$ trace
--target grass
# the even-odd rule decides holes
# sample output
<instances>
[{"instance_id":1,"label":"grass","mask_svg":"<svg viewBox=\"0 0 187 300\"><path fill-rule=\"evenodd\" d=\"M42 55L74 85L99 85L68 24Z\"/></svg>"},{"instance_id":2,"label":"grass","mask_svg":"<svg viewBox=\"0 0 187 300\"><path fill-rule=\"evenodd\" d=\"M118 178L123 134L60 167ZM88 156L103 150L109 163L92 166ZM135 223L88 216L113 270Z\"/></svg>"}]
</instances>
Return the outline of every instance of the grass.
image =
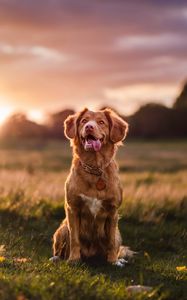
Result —
<instances>
[{"instance_id":1,"label":"grass","mask_svg":"<svg viewBox=\"0 0 187 300\"><path fill-rule=\"evenodd\" d=\"M15 299L19 300L34 299L156 299L185 299L187 292L186 286L187 272L183 271L177 271L176 267L186 265L187 251L187 186L186 182L187 174L187 141L179 142L162 142L158 143L134 142L127 142L126 146L120 149L118 157L124 189L124 201L120 211L120 228L124 243L138 252L136 258L122 269L114 266L98 264L100 262L88 263L84 262L74 266L69 265L65 262L53 265L47 260L51 255L52 235L64 216L63 204L64 196L63 185L69 169L71 158L71 154L66 144L58 142L49 142L42 144L38 142L6 145L0 144L0 240L6 251L0 246L0 299ZM153 287L152 291L134 295L127 292L126 286L139 284L147 285Z\"/></svg>"}]
</instances>

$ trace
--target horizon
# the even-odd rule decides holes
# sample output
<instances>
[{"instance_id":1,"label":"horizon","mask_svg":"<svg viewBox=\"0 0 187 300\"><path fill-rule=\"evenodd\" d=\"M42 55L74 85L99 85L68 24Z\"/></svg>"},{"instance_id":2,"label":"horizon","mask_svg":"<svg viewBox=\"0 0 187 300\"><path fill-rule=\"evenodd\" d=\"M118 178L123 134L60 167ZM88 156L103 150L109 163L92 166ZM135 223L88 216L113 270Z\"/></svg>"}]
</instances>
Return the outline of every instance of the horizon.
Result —
<instances>
[{"instance_id":1,"label":"horizon","mask_svg":"<svg viewBox=\"0 0 187 300\"><path fill-rule=\"evenodd\" d=\"M51 111L52 112L46 111L34 110L34 109L29 111L19 110L9 110L3 109L5 110L0 111L0 127L5 124L8 119L12 116L18 114L23 114L27 119L28 120L40 125L47 125L51 116L54 114L68 110L71 110L76 112L79 111L72 107L66 107L68 106L64 107L60 108L62 109ZM128 117L132 116L137 112L143 107L146 105L152 104L161 105L168 108L172 109L176 99L174 99L174 101L171 106L168 106L161 102L154 102L152 101L144 103L141 105L135 110L130 114L124 115L117 110L115 106L104 105L103 107L107 107L114 110L115 111L119 114L120 114L124 117ZM102 107L92 108L88 106L83 107L79 109L81 110L86 107L90 110L95 112L99 110L104 109Z\"/></svg>"}]
</instances>

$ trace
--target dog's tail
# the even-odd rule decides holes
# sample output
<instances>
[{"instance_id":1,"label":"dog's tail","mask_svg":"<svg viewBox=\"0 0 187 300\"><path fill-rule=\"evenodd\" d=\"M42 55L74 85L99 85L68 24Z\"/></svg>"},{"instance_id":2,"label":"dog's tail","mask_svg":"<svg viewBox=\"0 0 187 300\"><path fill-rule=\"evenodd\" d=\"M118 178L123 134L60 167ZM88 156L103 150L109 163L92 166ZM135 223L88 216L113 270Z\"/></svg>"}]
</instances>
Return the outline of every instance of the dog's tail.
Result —
<instances>
[{"instance_id":1,"label":"dog's tail","mask_svg":"<svg viewBox=\"0 0 187 300\"><path fill-rule=\"evenodd\" d=\"M133 258L136 253L137 255L137 252L133 251L128 247L124 246L120 246L118 254L118 258L122 258L131 259Z\"/></svg>"}]
</instances>

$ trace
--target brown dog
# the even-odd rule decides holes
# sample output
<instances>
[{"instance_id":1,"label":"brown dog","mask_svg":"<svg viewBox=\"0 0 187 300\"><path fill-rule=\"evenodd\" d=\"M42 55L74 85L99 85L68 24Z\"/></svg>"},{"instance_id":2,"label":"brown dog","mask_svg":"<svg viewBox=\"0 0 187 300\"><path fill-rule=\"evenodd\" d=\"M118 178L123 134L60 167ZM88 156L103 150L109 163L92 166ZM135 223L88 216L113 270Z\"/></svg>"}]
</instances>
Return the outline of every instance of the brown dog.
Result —
<instances>
[{"instance_id":1,"label":"brown dog","mask_svg":"<svg viewBox=\"0 0 187 300\"><path fill-rule=\"evenodd\" d=\"M111 263L115 263L120 266L124 263L124 259L118 259L125 256L127 248L121 245L121 238L118 226L118 209L122 201L122 190L118 174L118 168L114 159L117 149L121 142L126 136L128 129L128 124L110 109L94 112L84 109L84 110L68 117L65 121L65 134L67 138L71 140L71 144L73 148L73 160L71 170L65 184L65 207L66 217L54 235L53 252L54 256L52 258L53 261L59 258L66 259L70 261L77 261L83 258L98 256L102 257Z\"/></svg>"}]
</instances>

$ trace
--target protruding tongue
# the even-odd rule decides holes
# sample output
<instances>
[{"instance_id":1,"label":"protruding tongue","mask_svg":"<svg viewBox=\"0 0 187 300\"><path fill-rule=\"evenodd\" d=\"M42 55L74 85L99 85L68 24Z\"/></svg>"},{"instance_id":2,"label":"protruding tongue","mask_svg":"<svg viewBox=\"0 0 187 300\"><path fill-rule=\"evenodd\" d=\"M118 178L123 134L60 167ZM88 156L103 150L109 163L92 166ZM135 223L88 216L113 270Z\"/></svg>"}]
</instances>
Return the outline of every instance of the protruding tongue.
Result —
<instances>
[{"instance_id":1,"label":"protruding tongue","mask_svg":"<svg viewBox=\"0 0 187 300\"><path fill-rule=\"evenodd\" d=\"M99 139L95 140L90 139L85 141L85 147L84 145L85 150L92 149L94 149L94 151L99 151L101 148L101 143Z\"/></svg>"}]
</instances>

